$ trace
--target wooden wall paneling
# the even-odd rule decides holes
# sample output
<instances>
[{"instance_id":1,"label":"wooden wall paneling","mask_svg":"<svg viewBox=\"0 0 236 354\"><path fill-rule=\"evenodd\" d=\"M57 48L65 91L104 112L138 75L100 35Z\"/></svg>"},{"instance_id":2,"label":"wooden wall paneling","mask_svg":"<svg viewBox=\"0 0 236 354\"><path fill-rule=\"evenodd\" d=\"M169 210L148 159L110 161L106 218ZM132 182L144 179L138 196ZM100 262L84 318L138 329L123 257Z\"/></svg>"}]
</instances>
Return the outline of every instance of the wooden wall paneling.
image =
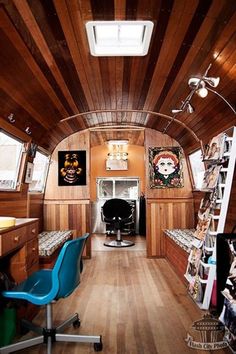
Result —
<instances>
[{"instance_id":1,"label":"wooden wall paneling","mask_svg":"<svg viewBox=\"0 0 236 354\"><path fill-rule=\"evenodd\" d=\"M45 194L41 193L36 194L30 193L28 195L28 199L29 207L28 205L29 211L29 217L32 218L38 218L39 220L39 232L42 232L44 229L43 210L44 195Z\"/></svg>"},{"instance_id":2,"label":"wooden wall paneling","mask_svg":"<svg viewBox=\"0 0 236 354\"><path fill-rule=\"evenodd\" d=\"M59 143L56 148L53 152L51 158L51 162L48 175L47 184L45 192L45 200L65 200L72 199L70 200L86 199L90 199L90 180L89 176L90 164L90 140L88 130L81 133L79 132L69 136ZM86 185L82 186L58 186L58 151L66 151L69 150L86 150Z\"/></svg>"},{"instance_id":3,"label":"wooden wall paneling","mask_svg":"<svg viewBox=\"0 0 236 354\"><path fill-rule=\"evenodd\" d=\"M175 229L173 228L185 229L194 228L193 207L193 202L192 198L189 199L178 199L180 200L172 199L165 199L147 200L147 218L146 216L147 224L147 257L165 257L165 242L163 238L163 229Z\"/></svg>"},{"instance_id":4,"label":"wooden wall paneling","mask_svg":"<svg viewBox=\"0 0 236 354\"><path fill-rule=\"evenodd\" d=\"M66 200L56 200L51 201L45 201L44 206L44 231L61 230L73 230L74 237L78 237L82 236L86 232L90 233L90 222L91 218L90 205L90 200L72 200L74 201ZM91 239L89 239L86 244L86 248L85 253L86 257L91 257Z\"/></svg>"}]
</instances>

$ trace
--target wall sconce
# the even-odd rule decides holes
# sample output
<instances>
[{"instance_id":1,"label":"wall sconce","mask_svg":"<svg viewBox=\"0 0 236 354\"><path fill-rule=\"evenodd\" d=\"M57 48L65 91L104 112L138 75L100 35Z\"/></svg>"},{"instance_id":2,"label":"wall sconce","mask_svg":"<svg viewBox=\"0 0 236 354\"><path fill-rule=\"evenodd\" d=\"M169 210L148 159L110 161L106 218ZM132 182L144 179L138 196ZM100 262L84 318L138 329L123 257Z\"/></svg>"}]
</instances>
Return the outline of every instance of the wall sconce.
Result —
<instances>
[{"instance_id":1,"label":"wall sconce","mask_svg":"<svg viewBox=\"0 0 236 354\"><path fill-rule=\"evenodd\" d=\"M114 151L116 152L112 152L107 154L108 158L108 159L113 160L127 160L128 158L128 153L126 152Z\"/></svg>"},{"instance_id":2,"label":"wall sconce","mask_svg":"<svg viewBox=\"0 0 236 354\"><path fill-rule=\"evenodd\" d=\"M128 144L128 140L109 140L107 143L112 146L112 151L107 154L107 158L110 160L127 160L128 158L128 154L127 152L123 150L123 147Z\"/></svg>"}]
</instances>

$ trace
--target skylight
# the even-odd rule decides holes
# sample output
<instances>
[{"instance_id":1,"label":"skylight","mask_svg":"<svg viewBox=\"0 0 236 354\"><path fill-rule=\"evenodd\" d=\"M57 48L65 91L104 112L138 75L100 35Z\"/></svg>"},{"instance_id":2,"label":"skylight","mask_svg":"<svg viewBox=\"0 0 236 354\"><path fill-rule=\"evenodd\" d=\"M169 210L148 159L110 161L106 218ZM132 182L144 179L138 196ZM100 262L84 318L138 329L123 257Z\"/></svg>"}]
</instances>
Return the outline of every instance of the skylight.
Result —
<instances>
[{"instance_id":1,"label":"skylight","mask_svg":"<svg viewBox=\"0 0 236 354\"><path fill-rule=\"evenodd\" d=\"M147 54L149 47L153 27L153 23L150 21L90 21L85 24L89 43L90 51L93 56L143 56Z\"/></svg>"}]
</instances>

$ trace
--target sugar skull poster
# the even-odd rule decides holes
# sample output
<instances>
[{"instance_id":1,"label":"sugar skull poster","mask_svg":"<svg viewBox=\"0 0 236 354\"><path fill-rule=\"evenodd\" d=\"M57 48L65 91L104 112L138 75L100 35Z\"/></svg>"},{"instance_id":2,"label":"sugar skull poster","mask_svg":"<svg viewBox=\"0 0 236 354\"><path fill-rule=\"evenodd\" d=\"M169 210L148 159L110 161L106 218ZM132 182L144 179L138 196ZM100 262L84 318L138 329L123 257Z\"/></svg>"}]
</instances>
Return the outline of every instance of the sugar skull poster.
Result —
<instances>
[{"instance_id":1,"label":"sugar skull poster","mask_svg":"<svg viewBox=\"0 0 236 354\"><path fill-rule=\"evenodd\" d=\"M182 151L180 147L155 147L153 148L149 148L149 168L150 184L150 188L178 188L183 187L183 182L182 159Z\"/></svg>"},{"instance_id":2,"label":"sugar skull poster","mask_svg":"<svg viewBox=\"0 0 236 354\"><path fill-rule=\"evenodd\" d=\"M73 186L86 185L86 151L58 151L58 186Z\"/></svg>"}]
</instances>

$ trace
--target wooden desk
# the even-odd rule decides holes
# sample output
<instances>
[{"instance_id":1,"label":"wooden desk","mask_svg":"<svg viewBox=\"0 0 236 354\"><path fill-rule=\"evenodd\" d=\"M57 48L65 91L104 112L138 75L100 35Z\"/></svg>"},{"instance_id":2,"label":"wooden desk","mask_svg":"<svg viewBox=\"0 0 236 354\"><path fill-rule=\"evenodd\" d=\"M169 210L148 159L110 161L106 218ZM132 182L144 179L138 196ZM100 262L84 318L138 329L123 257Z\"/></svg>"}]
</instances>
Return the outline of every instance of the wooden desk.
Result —
<instances>
[{"instance_id":1,"label":"wooden desk","mask_svg":"<svg viewBox=\"0 0 236 354\"><path fill-rule=\"evenodd\" d=\"M0 259L6 256L9 260L9 268L8 270L12 277L16 282L20 282L24 280L34 271L39 269L38 242L38 219L34 218L24 218L20 219L16 219L16 225L11 227L5 228L0 229Z\"/></svg>"},{"instance_id":2,"label":"wooden desk","mask_svg":"<svg viewBox=\"0 0 236 354\"><path fill-rule=\"evenodd\" d=\"M39 269L38 240L38 219L34 218L24 218L20 219L16 219L16 225L12 227L0 229L0 270L1 266L6 267L3 270L10 274L14 281L19 282L23 281L31 274ZM22 302L22 305L17 308L17 319L25 318L31 321L40 308L27 302ZM18 332L19 330L19 326L20 320L18 323Z\"/></svg>"}]
</instances>

